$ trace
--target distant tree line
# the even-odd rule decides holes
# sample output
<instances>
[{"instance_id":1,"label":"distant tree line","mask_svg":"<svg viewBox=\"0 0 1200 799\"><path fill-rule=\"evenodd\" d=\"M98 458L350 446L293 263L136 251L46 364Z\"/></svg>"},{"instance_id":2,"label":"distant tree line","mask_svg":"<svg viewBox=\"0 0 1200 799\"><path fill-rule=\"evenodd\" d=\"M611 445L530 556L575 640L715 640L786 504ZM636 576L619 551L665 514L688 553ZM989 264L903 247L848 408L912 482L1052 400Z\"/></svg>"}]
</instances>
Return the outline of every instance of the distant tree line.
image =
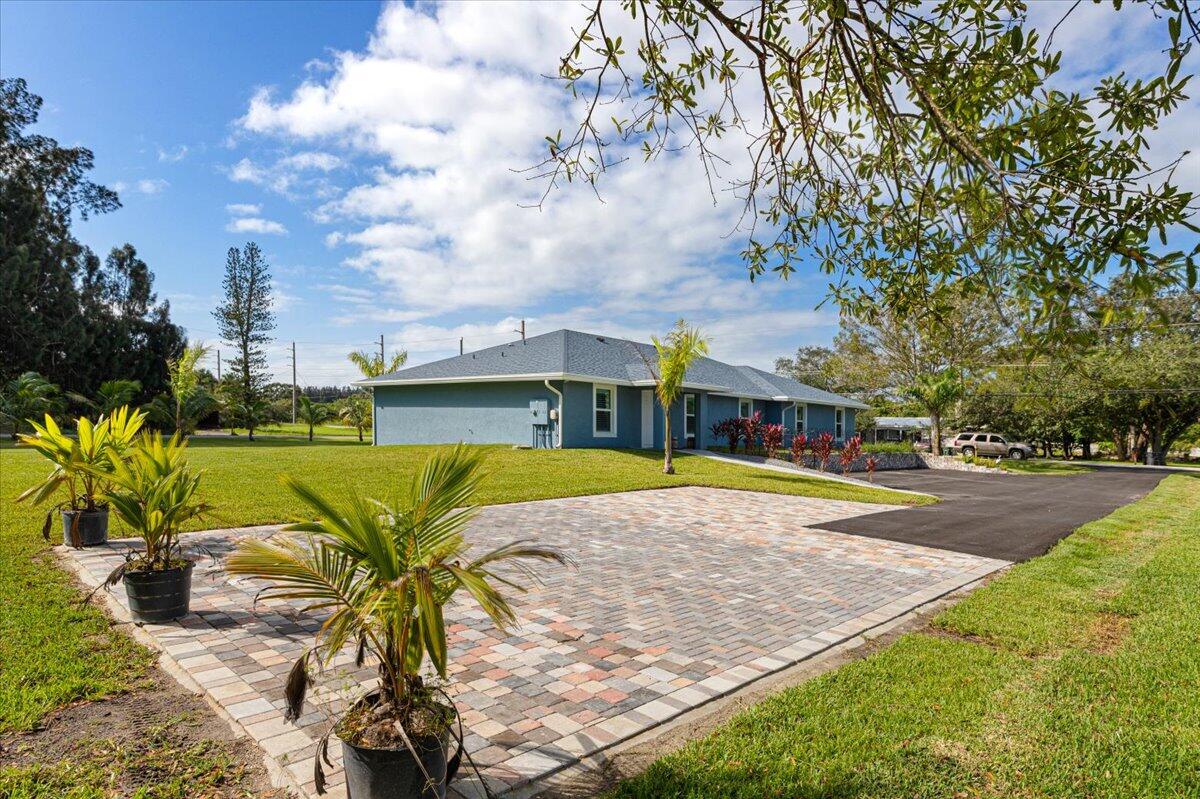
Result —
<instances>
[{"instance_id":1,"label":"distant tree line","mask_svg":"<svg viewBox=\"0 0 1200 799\"><path fill-rule=\"evenodd\" d=\"M1044 350L1028 350L1019 331L1010 330L1005 308L963 297L920 316L902 318L883 310L872 324L845 317L832 347L800 347L794 356L776 359L776 371L819 388L861 399L873 408L857 415L857 429L869 430L877 415L945 416L945 428L991 430L1029 441L1046 455L1089 456L1100 442L1117 458L1162 463L1168 453L1200 438L1200 297L1188 291L1161 291L1149 300L1117 278L1092 300L1092 308L1080 308L1080 328L1095 306L1122 306L1122 316L1139 322L1093 329L1088 338L1074 337L1063 346Z\"/></svg>"}]
</instances>

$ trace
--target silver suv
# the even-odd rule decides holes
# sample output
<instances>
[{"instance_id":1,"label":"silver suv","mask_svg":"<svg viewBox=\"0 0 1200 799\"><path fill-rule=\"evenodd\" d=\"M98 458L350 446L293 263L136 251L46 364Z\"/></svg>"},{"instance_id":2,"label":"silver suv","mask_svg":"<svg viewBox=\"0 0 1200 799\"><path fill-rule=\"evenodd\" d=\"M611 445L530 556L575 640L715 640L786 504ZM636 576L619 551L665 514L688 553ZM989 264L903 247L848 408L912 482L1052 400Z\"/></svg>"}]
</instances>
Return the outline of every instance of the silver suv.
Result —
<instances>
[{"instance_id":1,"label":"silver suv","mask_svg":"<svg viewBox=\"0 0 1200 799\"><path fill-rule=\"evenodd\" d=\"M993 433L971 432L964 432L955 437L951 445L952 450L966 456L1008 457L1018 460L1022 460L1033 456L1033 448L1026 443L1010 441L1001 435Z\"/></svg>"}]
</instances>

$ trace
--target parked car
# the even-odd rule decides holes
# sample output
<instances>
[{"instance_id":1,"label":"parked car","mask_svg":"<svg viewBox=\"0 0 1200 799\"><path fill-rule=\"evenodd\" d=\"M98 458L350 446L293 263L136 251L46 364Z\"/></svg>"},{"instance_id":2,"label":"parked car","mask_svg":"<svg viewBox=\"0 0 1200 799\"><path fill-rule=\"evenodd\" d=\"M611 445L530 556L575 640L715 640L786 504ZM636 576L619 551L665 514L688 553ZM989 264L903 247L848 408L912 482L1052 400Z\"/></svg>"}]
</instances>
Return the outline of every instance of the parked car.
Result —
<instances>
[{"instance_id":1,"label":"parked car","mask_svg":"<svg viewBox=\"0 0 1200 799\"><path fill-rule=\"evenodd\" d=\"M994 433L970 432L964 432L955 437L951 446L952 450L966 456L1010 457L1019 461L1033 456L1034 450L1029 444L1022 442L1009 441L1002 435Z\"/></svg>"}]
</instances>

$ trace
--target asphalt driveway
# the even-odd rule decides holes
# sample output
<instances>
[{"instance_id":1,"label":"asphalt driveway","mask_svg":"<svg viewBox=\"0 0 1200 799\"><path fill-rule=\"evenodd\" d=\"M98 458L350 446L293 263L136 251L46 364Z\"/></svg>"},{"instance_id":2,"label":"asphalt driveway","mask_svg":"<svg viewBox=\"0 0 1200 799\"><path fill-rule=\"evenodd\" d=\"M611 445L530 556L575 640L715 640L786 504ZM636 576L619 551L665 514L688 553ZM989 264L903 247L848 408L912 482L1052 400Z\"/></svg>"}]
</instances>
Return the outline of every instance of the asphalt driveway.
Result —
<instances>
[{"instance_id":1,"label":"asphalt driveway","mask_svg":"<svg viewBox=\"0 0 1200 799\"><path fill-rule=\"evenodd\" d=\"M1055 543L1081 525L1104 516L1150 492L1169 472L1100 469L1083 474L1055 475L990 474L944 470L907 470L876 473L875 482L884 486L932 493L943 500L939 504L879 513L815 524L811 527L1013 561L1028 559L1045 553Z\"/></svg>"}]
</instances>

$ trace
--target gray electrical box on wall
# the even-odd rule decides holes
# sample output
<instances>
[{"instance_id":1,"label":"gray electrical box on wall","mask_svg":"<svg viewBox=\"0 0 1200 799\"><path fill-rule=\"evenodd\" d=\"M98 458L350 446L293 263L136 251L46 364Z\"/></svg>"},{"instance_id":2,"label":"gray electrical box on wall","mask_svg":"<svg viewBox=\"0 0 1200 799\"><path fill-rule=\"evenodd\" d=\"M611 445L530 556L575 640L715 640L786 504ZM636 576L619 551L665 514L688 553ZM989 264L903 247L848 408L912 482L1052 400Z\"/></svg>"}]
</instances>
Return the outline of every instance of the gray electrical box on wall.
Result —
<instances>
[{"instance_id":1,"label":"gray electrical box on wall","mask_svg":"<svg viewBox=\"0 0 1200 799\"><path fill-rule=\"evenodd\" d=\"M529 405L531 416L531 423L536 426L539 425L547 425L550 423L549 414L549 404L548 400L531 400Z\"/></svg>"}]
</instances>

